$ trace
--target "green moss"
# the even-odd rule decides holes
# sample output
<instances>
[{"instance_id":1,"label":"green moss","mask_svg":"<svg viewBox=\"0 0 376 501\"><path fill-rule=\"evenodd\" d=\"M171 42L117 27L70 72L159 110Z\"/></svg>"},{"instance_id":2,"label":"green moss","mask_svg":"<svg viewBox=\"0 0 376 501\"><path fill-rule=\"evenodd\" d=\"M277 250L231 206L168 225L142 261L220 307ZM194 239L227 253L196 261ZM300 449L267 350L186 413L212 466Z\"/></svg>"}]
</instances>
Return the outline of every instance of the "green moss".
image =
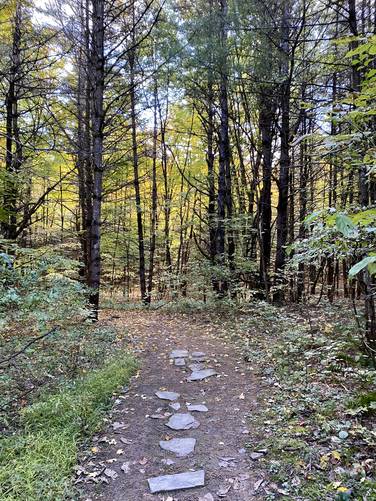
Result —
<instances>
[{"instance_id":1,"label":"green moss","mask_svg":"<svg viewBox=\"0 0 376 501\"><path fill-rule=\"evenodd\" d=\"M105 412L108 408L113 394L120 386L125 384L138 367L135 361L129 354L121 358L110 361L104 368L94 371L67 388L34 404L23 411L21 419L25 430L2 441L0 452L0 500L5 501L37 501L41 499L48 501L58 501L66 499L73 492L70 482L73 466L75 465L79 446L83 439L96 431L100 425Z\"/></svg>"}]
</instances>

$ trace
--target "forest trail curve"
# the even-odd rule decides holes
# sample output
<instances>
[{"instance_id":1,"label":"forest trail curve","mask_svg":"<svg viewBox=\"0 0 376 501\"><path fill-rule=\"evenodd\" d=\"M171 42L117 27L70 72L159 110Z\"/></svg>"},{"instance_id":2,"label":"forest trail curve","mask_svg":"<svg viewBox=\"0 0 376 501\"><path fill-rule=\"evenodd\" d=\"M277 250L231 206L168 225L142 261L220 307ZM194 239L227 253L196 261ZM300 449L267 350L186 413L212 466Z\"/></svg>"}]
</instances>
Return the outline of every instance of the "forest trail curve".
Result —
<instances>
[{"instance_id":1,"label":"forest trail curve","mask_svg":"<svg viewBox=\"0 0 376 501\"><path fill-rule=\"evenodd\" d=\"M245 363L241 354L233 344L227 343L219 337L215 325L196 315L171 315L158 312L132 312L108 312L102 322L111 324L115 323L118 328L128 331L141 363L140 373L132 379L128 390L116 400L107 427L97 436L92 444L92 454L81 464L87 473L91 471L101 479L97 483L89 481L85 484L83 500L102 501L184 500L199 501L226 499L233 501L250 501L259 499L256 490L262 476L257 470L257 463L251 461L245 449L249 432L247 416L257 404L256 399L257 388L252 373L252 368ZM205 486L168 493L151 494L147 480L157 476L205 470ZM191 413L200 424L198 428L185 431L174 431L165 426L171 414L175 414L168 401L159 399L156 395L157 391L169 391L178 393L180 397L177 401L181 405L176 414L188 413L187 403L205 405L209 411ZM185 366L176 366L170 356L171 352L176 349L205 353L207 367L213 368L218 375L199 381L186 381L191 372L188 366L193 362L187 357ZM158 442L175 438L196 438L196 449L185 457L177 457L173 452L163 451Z\"/></svg>"}]
</instances>

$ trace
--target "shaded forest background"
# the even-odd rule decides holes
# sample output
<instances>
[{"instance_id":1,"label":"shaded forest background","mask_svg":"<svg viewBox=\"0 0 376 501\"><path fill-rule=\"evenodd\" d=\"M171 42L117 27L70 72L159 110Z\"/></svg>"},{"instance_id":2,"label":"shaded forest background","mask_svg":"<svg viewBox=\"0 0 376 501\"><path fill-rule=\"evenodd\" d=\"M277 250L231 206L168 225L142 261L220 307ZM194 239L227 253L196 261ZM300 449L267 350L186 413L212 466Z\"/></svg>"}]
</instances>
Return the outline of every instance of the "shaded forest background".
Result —
<instances>
[{"instance_id":1,"label":"shaded forest background","mask_svg":"<svg viewBox=\"0 0 376 501\"><path fill-rule=\"evenodd\" d=\"M365 341L371 348L376 336L373 274L375 266L375 94L376 66L375 4L372 0L327 2L319 0L291 2L236 1L177 2L58 1L42 5L20 0L4 2L1 7L1 221L3 270L12 268L18 259L23 267L25 249L33 249L32 260L51 254L80 260L80 277L91 289L90 300L96 316L101 283L107 291L147 303L186 297L193 301L229 300L242 301L257 297L272 301L305 301L308 296L318 294L332 301L340 296L364 301Z\"/></svg>"}]
</instances>

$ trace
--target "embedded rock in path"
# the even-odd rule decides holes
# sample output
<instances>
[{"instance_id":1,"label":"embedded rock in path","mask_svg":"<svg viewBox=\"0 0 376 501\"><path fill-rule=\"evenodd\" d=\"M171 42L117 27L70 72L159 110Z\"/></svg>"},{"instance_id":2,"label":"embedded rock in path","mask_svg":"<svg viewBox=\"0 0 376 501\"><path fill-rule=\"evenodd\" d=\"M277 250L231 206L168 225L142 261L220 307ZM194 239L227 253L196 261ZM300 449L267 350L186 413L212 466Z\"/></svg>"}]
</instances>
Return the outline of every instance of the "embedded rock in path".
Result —
<instances>
[{"instance_id":1,"label":"embedded rock in path","mask_svg":"<svg viewBox=\"0 0 376 501\"><path fill-rule=\"evenodd\" d=\"M206 354L202 352L193 352L192 351L191 356L192 361L197 362L205 362L207 359Z\"/></svg>"},{"instance_id":2,"label":"embedded rock in path","mask_svg":"<svg viewBox=\"0 0 376 501\"><path fill-rule=\"evenodd\" d=\"M169 421L165 425L174 430L185 430L198 428L200 424L191 414L187 413L179 413L170 417Z\"/></svg>"},{"instance_id":3,"label":"embedded rock in path","mask_svg":"<svg viewBox=\"0 0 376 501\"><path fill-rule=\"evenodd\" d=\"M183 358L175 358L174 361L174 365L177 366L185 366L185 359Z\"/></svg>"},{"instance_id":4,"label":"embedded rock in path","mask_svg":"<svg viewBox=\"0 0 376 501\"><path fill-rule=\"evenodd\" d=\"M176 438L166 441L160 441L159 444L162 449L175 453L179 457L184 457L188 455L193 452L196 444L196 439L192 438Z\"/></svg>"},{"instance_id":5,"label":"embedded rock in path","mask_svg":"<svg viewBox=\"0 0 376 501\"><path fill-rule=\"evenodd\" d=\"M200 412L208 412L208 408L203 404L193 404L187 403L187 409L191 412L195 412L193 411Z\"/></svg>"},{"instance_id":6,"label":"embedded rock in path","mask_svg":"<svg viewBox=\"0 0 376 501\"><path fill-rule=\"evenodd\" d=\"M204 470L198 470L198 471L179 473L180 474L166 475L152 478L148 480L149 486L151 493L154 493L186 489L197 487L201 487L205 485L205 474Z\"/></svg>"},{"instance_id":7,"label":"embedded rock in path","mask_svg":"<svg viewBox=\"0 0 376 501\"><path fill-rule=\"evenodd\" d=\"M205 366L204 364L199 362L196 362L189 365L188 366L189 368L192 372L202 370L206 367Z\"/></svg>"},{"instance_id":8,"label":"embedded rock in path","mask_svg":"<svg viewBox=\"0 0 376 501\"><path fill-rule=\"evenodd\" d=\"M176 411L178 411L180 409L181 405L181 404L177 402L175 403L169 404L169 407Z\"/></svg>"},{"instance_id":9,"label":"embedded rock in path","mask_svg":"<svg viewBox=\"0 0 376 501\"><path fill-rule=\"evenodd\" d=\"M188 351L186 350L182 350L176 349L178 350L173 350L170 354L170 358L174 359L177 358L179 359L188 357Z\"/></svg>"},{"instance_id":10,"label":"embedded rock in path","mask_svg":"<svg viewBox=\"0 0 376 501\"><path fill-rule=\"evenodd\" d=\"M180 394L175 392L163 391L157 391L155 394L157 397L163 400L167 400L172 401L178 400L180 398Z\"/></svg>"},{"instance_id":11,"label":"embedded rock in path","mask_svg":"<svg viewBox=\"0 0 376 501\"><path fill-rule=\"evenodd\" d=\"M197 371L193 371L191 375L187 378L187 381L198 381L203 380L209 377L217 375L217 373L214 369L208 368L210 369L205 369Z\"/></svg>"},{"instance_id":12,"label":"embedded rock in path","mask_svg":"<svg viewBox=\"0 0 376 501\"><path fill-rule=\"evenodd\" d=\"M208 493L202 497L200 497L198 501L214 501L214 498L212 494L210 493Z\"/></svg>"}]
</instances>

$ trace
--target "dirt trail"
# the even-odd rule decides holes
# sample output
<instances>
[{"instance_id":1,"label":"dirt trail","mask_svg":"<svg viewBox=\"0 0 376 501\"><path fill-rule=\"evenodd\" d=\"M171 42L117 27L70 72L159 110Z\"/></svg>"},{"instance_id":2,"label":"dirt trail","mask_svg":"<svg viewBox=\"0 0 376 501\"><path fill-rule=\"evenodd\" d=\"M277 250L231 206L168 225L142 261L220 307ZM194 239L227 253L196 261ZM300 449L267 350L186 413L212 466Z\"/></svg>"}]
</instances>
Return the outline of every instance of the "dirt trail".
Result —
<instances>
[{"instance_id":1,"label":"dirt trail","mask_svg":"<svg viewBox=\"0 0 376 501\"><path fill-rule=\"evenodd\" d=\"M94 454L81 465L87 472L101 472L99 478L108 481L88 482L84 485L84 500L127 501L160 500L220 500L247 501L261 499L254 491L254 485L262 477L257 470L257 463L251 461L244 447L248 440L247 416L256 404L256 388L251 369L243 360L240 352L216 336L216 327L193 315L169 315L160 313L120 312L106 317L104 322L116 324L130 333L135 347L139 349L141 369L138 375L132 379L128 391L117 400L110 416L108 426L92 443ZM209 411L192 413L200 423L199 428L186 431L172 431L165 424L169 418L159 419L150 416L174 411L169 407L169 402L158 399L154 394L159 390L166 390L180 393L181 409L177 412L187 412L185 403L205 404ZM205 487L151 495L147 481L151 477L201 469L205 470ZM215 369L219 375L203 381L189 382L185 379L191 372L188 367L178 367L172 364L168 356L173 349L204 352L208 359L207 366ZM173 453L162 450L158 444L161 439L195 437L197 441L195 451L185 458L177 458Z\"/></svg>"}]
</instances>

